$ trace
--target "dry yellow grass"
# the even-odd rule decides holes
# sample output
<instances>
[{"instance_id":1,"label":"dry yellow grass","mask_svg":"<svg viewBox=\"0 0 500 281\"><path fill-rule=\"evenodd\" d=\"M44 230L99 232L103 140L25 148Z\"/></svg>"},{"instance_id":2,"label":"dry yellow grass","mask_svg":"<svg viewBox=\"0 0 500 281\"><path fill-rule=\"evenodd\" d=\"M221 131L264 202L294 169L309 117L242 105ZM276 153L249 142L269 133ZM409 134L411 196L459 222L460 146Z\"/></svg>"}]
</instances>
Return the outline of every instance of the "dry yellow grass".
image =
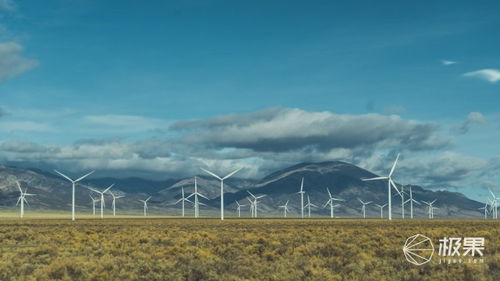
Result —
<instances>
[{"instance_id":1,"label":"dry yellow grass","mask_svg":"<svg viewBox=\"0 0 500 281\"><path fill-rule=\"evenodd\" d=\"M0 280L227 280L453 280L500 280L500 222L476 220L396 220L391 222L378 220L335 220L229 219L222 222L216 219L138 219L123 218L100 220L83 219L75 222L57 219L30 219L21 221L12 219L0 221ZM445 236L484 236L487 242L483 264L472 264L440 265L435 261L420 267L407 263L401 250L406 238L417 233L425 234L435 241Z\"/></svg>"}]
</instances>

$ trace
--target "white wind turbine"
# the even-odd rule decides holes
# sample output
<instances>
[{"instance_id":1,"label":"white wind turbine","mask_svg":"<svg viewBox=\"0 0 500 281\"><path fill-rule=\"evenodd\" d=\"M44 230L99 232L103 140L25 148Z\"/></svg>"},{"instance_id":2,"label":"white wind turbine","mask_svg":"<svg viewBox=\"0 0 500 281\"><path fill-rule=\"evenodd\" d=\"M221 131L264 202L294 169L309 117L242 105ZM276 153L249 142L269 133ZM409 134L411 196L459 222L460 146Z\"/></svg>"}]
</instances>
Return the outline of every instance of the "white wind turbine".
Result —
<instances>
[{"instance_id":1,"label":"white wind turbine","mask_svg":"<svg viewBox=\"0 0 500 281\"><path fill-rule=\"evenodd\" d=\"M223 184L225 179L229 178L230 177L242 169L243 168L240 168L230 173L224 177L221 177L217 175L214 173L202 168L199 168L202 170L216 178L220 180L221 185L220 190L221 193L220 198L220 208L221 220L225 219L224 218L224 186Z\"/></svg>"},{"instance_id":2,"label":"white wind turbine","mask_svg":"<svg viewBox=\"0 0 500 281\"><path fill-rule=\"evenodd\" d=\"M116 216L116 199L122 198L125 196L117 196L110 191L109 192L112 197L112 202L113 216ZM95 211L94 212L95 214Z\"/></svg>"},{"instance_id":3,"label":"white wind turbine","mask_svg":"<svg viewBox=\"0 0 500 281\"><path fill-rule=\"evenodd\" d=\"M75 180L74 180L70 178L64 174L56 170L53 170L57 173L72 183L72 219L74 222L75 218L75 189L76 183L82 180L86 177L95 172L93 171L92 171L79 178Z\"/></svg>"},{"instance_id":4,"label":"white wind turbine","mask_svg":"<svg viewBox=\"0 0 500 281\"><path fill-rule=\"evenodd\" d=\"M308 218L311 218L311 207L315 207L317 208L319 207L314 204L310 202L310 199L308 194L307 199L307 203L305 207L308 208Z\"/></svg>"},{"instance_id":5,"label":"white wind turbine","mask_svg":"<svg viewBox=\"0 0 500 281\"><path fill-rule=\"evenodd\" d=\"M195 218L198 218L199 216L199 204L204 205L203 203L199 202L198 196L199 196L208 200L209 200L207 197L198 192L197 185L197 178L195 175L194 180L195 186L194 193L190 194L187 198L188 199L192 196L194 196L194 204L195 214Z\"/></svg>"},{"instance_id":6,"label":"white wind turbine","mask_svg":"<svg viewBox=\"0 0 500 281\"><path fill-rule=\"evenodd\" d=\"M149 197L145 200L140 200L139 198L139 201L143 202L144 206L144 216L147 216L147 212L148 208L147 203L151 198L151 196Z\"/></svg>"},{"instance_id":7,"label":"white wind turbine","mask_svg":"<svg viewBox=\"0 0 500 281\"><path fill-rule=\"evenodd\" d=\"M424 204L428 205L428 217L429 219L433 219L434 217L434 209L438 209L435 207L433 207L433 205L436 201L437 199L433 200L432 202L422 201Z\"/></svg>"},{"instance_id":8,"label":"white wind turbine","mask_svg":"<svg viewBox=\"0 0 500 281\"><path fill-rule=\"evenodd\" d=\"M298 192L301 196L301 218L304 218L304 197L305 191L303 189L304 182L304 178L302 177L300 189L300 191Z\"/></svg>"},{"instance_id":9,"label":"white wind turbine","mask_svg":"<svg viewBox=\"0 0 500 281\"><path fill-rule=\"evenodd\" d=\"M485 203L485 206L477 209L482 210L484 210L484 219L487 219L488 207L488 203Z\"/></svg>"},{"instance_id":10,"label":"white wind turbine","mask_svg":"<svg viewBox=\"0 0 500 281\"><path fill-rule=\"evenodd\" d=\"M255 208L254 203L250 198L246 197L246 198L250 203L250 208L251 216L252 218L256 215L254 213Z\"/></svg>"},{"instance_id":11,"label":"white wind turbine","mask_svg":"<svg viewBox=\"0 0 500 281\"><path fill-rule=\"evenodd\" d=\"M388 182L388 219L392 221L392 201L391 190L391 186L399 193L400 193L393 181L392 176L393 174L399 158L400 155L399 152L388 176L382 177L378 177L365 179L361 179L364 181L385 180L389 181Z\"/></svg>"},{"instance_id":12,"label":"white wind turbine","mask_svg":"<svg viewBox=\"0 0 500 281\"><path fill-rule=\"evenodd\" d=\"M383 208L387 206L387 203L383 205L375 204L375 205L380 208L380 218L383 218Z\"/></svg>"},{"instance_id":13,"label":"white wind turbine","mask_svg":"<svg viewBox=\"0 0 500 281\"><path fill-rule=\"evenodd\" d=\"M364 218L366 218L366 205L370 204L371 203L373 202L371 201L367 202L363 202L362 200L358 198L358 199L362 204L363 219Z\"/></svg>"},{"instance_id":14,"label":"white wind turbine","mask_svg":"<svg viewBox=\"0 0 500 281\"><path fill-rule=\"evenodd\" d=\"M491 216L492 219L495 219L495 213L496 207L495 209L496 203L494 199L493 201L490 197L489 200L488 198L489 204Z\"/></svg>"},{"instance_id":15,"label":"white wind turbine","mask_svg":"<svg viewBox=\"0 0 500 281\"><path fill-rule=\"evenodd\" d=\"M279 208L283 208L284 212L284 216L286 219L287 215L288 210L289 212L288 206L289 200L287 200L285 204L281 206L279 206Z\"/></svg>"},{"instance_id":16,"label":"white wind turbine","mask_svg":"<svg viewBox=\"0 0 500 281\"><path fill-rule=\"evenodd\" d=\"M252 196L254 200L253 199L254 203L253 202L254 210L254 217L257 218L258 210L257 205L258 207L258 199L260 199L266 196L267 195L264 195L256 196L249 191L247 190L248 193Z\"/></svg>"},{"instance_id":17,"label":"white wind turbine","mask_svg":"<svg viewBox=\"0 0 500 281\"><path fill-rule=\"evenodd\" d=\"M418 200L413 199L412 191L412 187L410 185L410 198L404 203L410 203L410 216L412 220L413 218L413 203L415 203L419 205L421 204L417 201Z\"/></svg>"},{"instance_id":18,"label":"white wind turbine","mask_svg":"<svg viewBox=\"0 0 500 281\"><path fill-rule=\"evenodd\" d=\"M247 206L245 205L240 204L238 201L235 201L237 205L238 218L239 217L241 217L241 207Z\"/></svg>"},{"instance_id":19,"label":"white wind turbine","mask_svg":"<svg viewBox=\"0 0 500 281\"><path fill-rule=\"evenodd\" d=\"M93 209L93 213L94 217L96 213L96 203L100 201L101 200L94 198L90 193L89 195L92 201Z\"/></svg>"},{"instance_id":20,"label":"white wind turbine","mask_svg":"<svg viewBox=\"0 0 500 281\"><path fill-rule=\"evenodd\" d=\"M401 218L404 219L405 217L405 203L406 203L404 195L408 193L404 192L404 186L401 186L401 191L400 189L399 195L401 198ZM397 185L394 182L395 186ZM395 197L397 195L396 193Z\"/></svg>"},{"instance_id":21,"label":"white wind turbine","mask_svg":"<svg viewBox=\"0 0 500 281\"><path fill-rule=\"evenodd\" d=\"M174 203L177 204L180 202L183 204L181 204L182 206L182 217L186 216L185 215L185 202L187 202L194 203L185 197L184 189L182 186L181 190L181 194L182 194L181 198L177 201Z\"/></svg>"},{"instance_id":22,"label":"white wind turbine","mask_svg":"<svg viewBox=\"0 0 500 281\"><path fill-rule=\"evenodd\" d=\"M331 218L334 218L334 210L335 206L341 206L339 205L334 205L334 201L345 201L345 200L338 198L333 197L330 191L329 192L329 188L327 188L327 191L329 196L329 200L324 204L323 208L324 208L328 205L330 205L330 212Z\"/></svg>"},{"instance_id":23,"label":"white wind turbine","mask_svg":"<svg viewBox=\"0 0 500 281\"><path fill-rule=\"evenodd\" d=\"M28 188L26 188L24 192L22 190L19 182L17 180L16 182L17 186L20 192L20 195L16 204L16 207L20 202L20 218L23 218L24 216L24 203L29 204L26 198L26 196L33 196L36 194L31 194L27 193Z\"/></svg>"},{"instance_id":24,"label":"white wind turbine","mask_svg":"<svg viewBox=\"0 0 500 281\"><path fill-rule=\"evenodd\" d=\"M500 199L500 197L496 197L496 196L489 188L489 191L492 196L492 202L491 206L492 212L492 218L494 219L498 219L498 201L496 201Z\"/></svg>"},{"instance_id":25,"label":"white wind turbine","mask_svg":"<svg viewBox=\"0 0 500 281\"><path fill-rule=\"evenodd\" d=\"M89 187L87 188L89 189L99 194L100 194L100 216L102 220L103 218L103 213L105 205L104 193L105 193L115 185L113 184L112 183L109 187L102 191L100 191L96 189Z\"/></svg>"}]
</instances>

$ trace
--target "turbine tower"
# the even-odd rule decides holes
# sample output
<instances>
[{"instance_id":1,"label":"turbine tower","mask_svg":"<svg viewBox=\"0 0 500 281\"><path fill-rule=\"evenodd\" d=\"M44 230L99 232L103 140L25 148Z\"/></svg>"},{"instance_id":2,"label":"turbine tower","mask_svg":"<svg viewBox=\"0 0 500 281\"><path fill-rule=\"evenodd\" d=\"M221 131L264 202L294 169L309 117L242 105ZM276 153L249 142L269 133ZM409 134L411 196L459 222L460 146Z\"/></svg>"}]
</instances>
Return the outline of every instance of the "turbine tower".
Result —
<instances>
[{"instance_id":1,"label":"turbine tower","mask_svg":"<svg viewBox=\"0 0 500 281\"><path fill-rule=\"evenodd\" d=\"M311 207L315 207L317 208L319 207L314 204L310 202L310 199L308 194L307 199L307 203L305 207L308 208L308 218L311 218Z\"/></svg>"},{"instance_id":2,"label":"turbine tower","mask_svg":"<svg viewBox=\"0 0 500 281\"><path fill-rule=\"evenodd\" d=\"M103 213L105 205L104 193L105 193L115 185L113 184L112 183L109 187L102 191L100 191L96 189L89 187L87 188L89 189L99 194L100 194L100 216L102 220L103 218Z\"/></svg>"},{"instance_id":3,"label":"turbine tower","mask_svg":"<svg viewBox=\"0 0 500 281\"><path fill-rule=\"evenodd\" d=\"M289 200L287 200L285 204L281 206L279 206L279 208L283 208L284 212L284 218L288 217L287 216L287 212L289 211L288 206Z\"/></svg>"},{"instance_id":4,"label":"turbine tower","mask_svg":"<svg viewBox=\"0 0 500 281\"><path fill-rule=\"evenodd\" d=\"M199 216L199 205L205 205L201 203L200 204L198 197L199 196L208 200L209 200L207 197L198 192L197 185L197 178L195 175L194 180L195 186L194 193L190 194L186 199L188 199L192 196L194 196L194 204L195 214L195 218L198 218Z\"/></svg>"},{"instance_id":5,"label":"turbine tower","mask_svg":"<svg viewBox=\"0 0 500 281\"><path fill-rule=\"evenodd\" d=\"M400 190L399 195L401 198L401 218L404 219L405 217L405 211L404 207L406 202L405 199L404 194L405 196L406 192L405 193L403 189L404 187L405 186L401 186L401 192ZM396 193L395 197L397 195Z\"/></svg>"},{"instance_id":6,"label":"turbine tower","mask_svg":"<svg viewBox=\"0 0 500 281\"><path fill-rule=\"evenodd\" d=\"M23 218L24 216L24 203L29 204L26 198L26 196L33 196L36 194L31 194L27 193L28 188L26 188L24 192L22 191L20 183L17 181L16 180L16 184L20 192L20 195L16 204L16 207L20 202L20 218Z\"/></svg>"},{"instance_id":7,"label":"turbine tower","mask_svg":"<svg viewBox=\"0 0 500 281\"><path fill-rule=\"evenodd\" d=\"M412 187L410 185L410 192L409 194L410 198L406 201L404 202L406 203L410 203L410 216L412 220L413 218L413 203L415 203L419 205L421 204L417 201L418 200L413 199L412 191Z\"/></svg>"},{"instance_id":8,"label":"turbine tower","mask_svg":"<svg viewBox=\"0 0 500 281\"><path fill-rule=\"evenodd\" d=\"M438 208L434 207L433 206L433 205L436 201L438 199L435 199L435 200L431 202L423 201L422 202L426 204L427 206L428 204L428 217L429 219L433 219L434 218L434 214L433 210Z\"/></svg>"},{"instance_id":9,"label":"turbine tower","mask_svg":"<svg viewBox=\"0 0 500 281\"><path fill-rule=\"evenodd\" d=\"M122 198L125 196L117 196L110 191L109 192L112 197L112 202L113 216L116 216L116 199Z\"/></svg>"},{"instance_id":10,"label":"turbine tower","mask_svg":"<svg viewBox=\"0 0 500 281\"><path fill-rule=\"evenodd\" d=\"M329 194L329 199L325 204L323 207L324 208L328 205L330 205L330 214L331 218L334 218L334 207L337 206L341 206L339 205L334 205L334 201L345 201L345 200L338 198L333 197L330 191L329 192L329 188L327 188L328 196Z\"/></svg>"},{"instance_id":11,"label":"turbine tower","mask_svg":"<svg viewBox=\"0 0 500 281\"><path fill-rule=\"evenodd\" d=\"M298 192L301 196L301 218L304 218L304 197L305 191L303 189L304 181L304 177L302 177L300 189L300 191Z\"/></svg>"},{"instance_id":12,"label":"turbine tower","mask_svg":"<svg viewBox=\"0 0 500 281\"><path fill-rule=\"evenodd\" d=\"M224 180L230 177L242 169L243 168L240 168L230 173L224 177L221 177L217 175L214 173L202 168L199 168L202 170L216 178L219 179L221 184L220 189L221 194L220 197L220 208L221 220L224 220Z\"/></svg>"},{"instance_id":13,"label":"turbine tower","mask_svg":"<svg viewBox=\"0 0 500 281\"><path fill-rule=\"evenodd\" d=\"M96 203L99 202L99 199L97 199L91 196L93 195L89 194L90 197L92 201L93 207L93 214L95 217L96 211L95 213L96 209Z\"/></svg>"},{"instance_id":14,"label":"turbine tower","mask_svg":"<svg viewBox=\"0 0 500 281\"><path fill-rule=\"evenodd\" d=\"M358 197L358 200L362 203L362 207L363 217L365 220L366 216L366 205L370 204L371 202L372 204L372 201L364 202L360 199Z\"/></svg>"},{"instance_id":15,"label":"turbine tower","mask_svg":"<svg viewBox=\"0 0 500 281\"><path fill-rule=\"evenodd\" d=\"M184 188L182 186L181 191L182 197L177 201L174 203L177 204L180 202L183 204L181 204L182 206L182 217L185 217L185 202L187 202L194 203L189 200L190 199L185 198Z\"/></svg>"},{"instance_id":16,"label":"turbine tower","mask_svg":"<svg viewBox=\"0 0 500 281\"><path fill-rule=\"evenodd\" d=\"M239 217L241 217L241 207L246 206L246 205L239 204L239 202L237 201L235 201L237 205L238 218Z\"/></svg>"},{"instance_id":17,"label":"turbine tower","mask_svg":"<svg viewBox=\"0 0 500 281\"><path fill-rule=\"evenodd\" d=\"M96 171L92 171L79 178L75 180L74 180L70 178L64 174L56 170L53 170L57 173L72 183L72 221L75 221L75 189L76 183L82 180L88 176L95 172Z\"/></svg>"},{"instance_id":18,"label":"turbine tower","mask_svg":"<svg viewBox=\"0 0 500 281\"><path fill-rule=\"evenodd\" d=\"M380 217L382 220L383 216L383 208L387 206L387 203L383 205L375 204L375 205L380 208Z\"/></svg>"},{"instance_id":19,"label":"turbine tower","mask_svg":"<svg viewBox=\"0 0 500 281\"><path fill-rule=\"evenodd\" d=\"M254 200L253 199L254 203L253 205L254 207L254 217L257 218L258 210L257 205L258 207L258 202L257 200L262 198L266 196L267 195L256 196L249 191L247 190L248 193L252 196Z\"/></svg>"},{"instance_id":20,"label":"turbine tower","mask_svg":"<svg viewBox=\"0 0 500 281\"><path fill-rule=\"evenodd\" d=\"M382 177L378 177L365 179L361 179L364 181L385 180L389 181L388 182L388 219L392 221L392 201L391 190L391 186L399 193L400 193L393 181L392 176L393 174L399 158L400 155L399 152L388 176Z\"/></svg>"},{"instance_id":21,"label":"turbine tower","mask_svg":"<svg viewBox=\"0 0 500 281\"><path fill-rule=\"evenodd\" d=\"M151 198L151 196L149 197L145 200L140 200L139 198L139 201L143 202L144 206L144 216L147 216L147 212L148 208L147 203Z\"/></svg>"}]
</instances>

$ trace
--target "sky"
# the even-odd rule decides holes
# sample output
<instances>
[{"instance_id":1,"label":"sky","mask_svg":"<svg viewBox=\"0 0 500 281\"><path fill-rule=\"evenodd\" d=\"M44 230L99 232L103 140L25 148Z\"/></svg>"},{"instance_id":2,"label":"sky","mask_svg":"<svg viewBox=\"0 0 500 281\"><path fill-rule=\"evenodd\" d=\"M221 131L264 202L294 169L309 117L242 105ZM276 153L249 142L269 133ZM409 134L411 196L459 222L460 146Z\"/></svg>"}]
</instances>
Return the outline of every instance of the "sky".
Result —
<instances>
[{"instance_id":1,"label":"sky","mask_svg":"<svg viewBox=\"0 0 500 281\"><path fill-rule=\"evenodd\" d=\"M96 176L138 176L154 178L177 178L199 173L199 167L209 167L221 173L243 166L240 176L257 179L275 170L299 163L338 160L350 162L377 173L387 173L397 153L402 153L395 176L400 183L461 192L483 202L489 187L500 194L500 146L500 119L498 108L500 101L500 1L243 1L134 1L54 0L40 1L0 0L0 163L47 169L57 168L77 174L96 168Z\"/></svg>"}]
</instances>

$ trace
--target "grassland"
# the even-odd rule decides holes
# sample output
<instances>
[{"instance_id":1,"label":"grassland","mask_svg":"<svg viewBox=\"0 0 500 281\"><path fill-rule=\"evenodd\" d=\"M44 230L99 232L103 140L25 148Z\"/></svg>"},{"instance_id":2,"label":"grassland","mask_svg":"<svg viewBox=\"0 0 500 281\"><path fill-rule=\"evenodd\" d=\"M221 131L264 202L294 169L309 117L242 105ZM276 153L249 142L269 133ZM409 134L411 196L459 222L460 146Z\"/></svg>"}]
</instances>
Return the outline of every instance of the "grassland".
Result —
<instances>
[{"instance_id":1,"label":"grassland","mask_svg":"<svg viewBox=\"0 0 500 281\"><path fill-rule=\"evenodd\" d=\"M66 219L32 219L27 220L9 219L0 220L0 280L218 280L402 280L500 280L500 222L488 220L395 220L391 222L378 220L322 219L303 220L261 219L228 219L222 222L216 219L124 218L99 220L83 219L73 222ZM401 250L406 238L417 233L422 233L436 241L445 236L483 236L486 240L484 263L443 265L434 260L424 266L414 266L406 261Z\"/></svg>"}]
</instances>

